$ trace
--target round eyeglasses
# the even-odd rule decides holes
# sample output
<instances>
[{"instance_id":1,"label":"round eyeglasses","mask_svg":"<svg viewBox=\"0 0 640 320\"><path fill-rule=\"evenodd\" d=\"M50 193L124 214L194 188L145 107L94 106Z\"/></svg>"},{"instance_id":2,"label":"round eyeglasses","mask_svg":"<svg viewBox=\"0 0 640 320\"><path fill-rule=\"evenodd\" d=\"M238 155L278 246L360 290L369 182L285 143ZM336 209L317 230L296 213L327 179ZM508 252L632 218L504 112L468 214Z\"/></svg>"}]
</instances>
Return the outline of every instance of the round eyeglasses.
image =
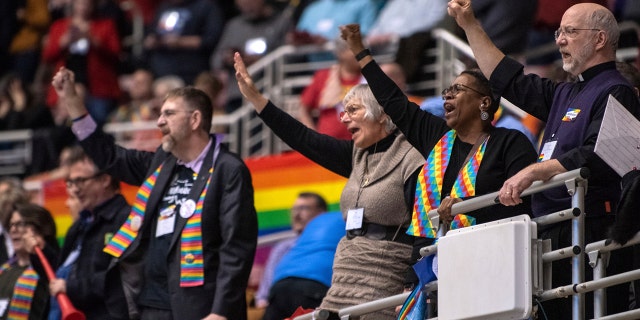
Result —
<instances>
[{"instance_id":1,"label":"round eyeglasses","mask_svg":"<svg viewBox=\"0 0 640 320\"><path fill-rule=\"evenodd\" d=\"M448 88L443 89L441 93L442 97L444 101L448 95L455 97L459 92L464 91L470 90L482 96L491 96L489 95L481 92L468 86L461 84L454 84Z\"/></svg>"}]
</instances>

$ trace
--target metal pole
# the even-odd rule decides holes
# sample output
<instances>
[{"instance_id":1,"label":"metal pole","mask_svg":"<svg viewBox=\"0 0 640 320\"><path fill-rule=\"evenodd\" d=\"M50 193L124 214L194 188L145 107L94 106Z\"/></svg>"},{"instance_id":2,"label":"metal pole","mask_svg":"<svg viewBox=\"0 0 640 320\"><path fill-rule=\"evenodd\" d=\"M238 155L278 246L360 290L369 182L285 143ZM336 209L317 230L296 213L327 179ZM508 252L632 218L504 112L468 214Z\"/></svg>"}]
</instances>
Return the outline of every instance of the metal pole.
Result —
<instances>
[{"instance_id":1,"label":"metal pole","mask_svg":"<svg viewBox=\"0 0 640 320\"><path fill-rule=\"evenodd\" d=\"M606 269L608 257L611 254L607 252L603 253L597 252L590 252L588 256L594 256L595 261L591 263L593 268L593 280L595 281L600 280L606 277ZM599 318L607 314L606 303L606 291L603 287L594 291L594 318Z\"/></svg>"},{"instance_id":2,"label":"metal pole","mask_svg":"<svg viewBox=\"0 0 640 320\"><path fill-rule=\"evenodd\" d=\"M584 248L584 215L582 214L572 219L572 244L581 248ZM581 250L581 253L572 258L572 282L576 284L584 282L584 275L585 263L584 250ZM581 212L584 212L584 198L586 185L585 181L574 180L575 186L573 190L569 187L569 193L573 192L572 197L572 207L579 208ZM585 307L583 293L579 293L572 296L572 314L574 320L580 320L584 319Z\"/></svg>"}]
</instances>

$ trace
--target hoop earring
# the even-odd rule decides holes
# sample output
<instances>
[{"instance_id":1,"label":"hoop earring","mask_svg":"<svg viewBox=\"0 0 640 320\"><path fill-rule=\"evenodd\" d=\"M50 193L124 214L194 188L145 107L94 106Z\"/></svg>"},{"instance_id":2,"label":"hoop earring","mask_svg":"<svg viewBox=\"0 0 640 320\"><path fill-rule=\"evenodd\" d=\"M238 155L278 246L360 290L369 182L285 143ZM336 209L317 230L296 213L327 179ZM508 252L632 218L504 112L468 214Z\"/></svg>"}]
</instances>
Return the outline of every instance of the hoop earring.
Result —
<instances>
[{"instance_id":1,"label":"hoop earring","mask_svg":"<svg viewBox=\"0 0 640 320\"><path fill-rule=\"evenodd\" d=\"M482 121L485 121L489 119L489 115L487 111L481 110L480 116Z\"/></svg>"}]
</instances>

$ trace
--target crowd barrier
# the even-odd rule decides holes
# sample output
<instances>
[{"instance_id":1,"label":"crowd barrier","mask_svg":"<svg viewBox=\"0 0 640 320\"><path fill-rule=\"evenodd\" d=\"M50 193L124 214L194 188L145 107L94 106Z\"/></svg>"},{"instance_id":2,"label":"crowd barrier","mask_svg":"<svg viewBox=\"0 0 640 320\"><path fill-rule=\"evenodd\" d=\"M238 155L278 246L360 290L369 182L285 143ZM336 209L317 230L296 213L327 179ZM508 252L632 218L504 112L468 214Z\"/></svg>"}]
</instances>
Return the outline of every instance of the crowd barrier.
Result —
<instances>
[{"instance_id":1,"label":"crowd barrier","mask_svg":"<svg viewBox=\"0 0 640 320\"><path fill-rule=\"evenodd\" d=\"M463 260L465 255L458 252L447 255L442 249L438 257L439 280L431 282L425 287L424 292L439 291L438 309L442 319L525 319L530 318L536 303L548 300L572 297L572 320L583 320L585 316L585 292L594 292L594 317L600 319L640 319L640 310L634 310L606 316L606 296L603 288L640 279L640 269L606 277L607 254L612 251L640 243L640 232L623 246L605 240L584 244L584 199L589 172L585 167L557 175L545 182L537 181L524 191L522 197L559 186L565 186L572 197L572 207L538 218L530 219L525 215L467 228L451 231L435 245L422 248L420 252L423 257L437 254L439 245L453 252L460 242L445 241L461 235L470 236L477 232L483 241L492 241L486 235L499 233L500 241L511 242L508 234L513 233L513 239L522 244L506 243L503 247L516 248L513 254L518 261L513 261L514 257L509 255L494 255L492 259L504 259L506 265L514 266L514 270L495 276L501 279L480 279L459 281L443 274L441 264L465 265L465 273L474 274L468 267L475 265L473 261ZM402 304L409 293L404 293L342 309L337 312L341 320L356 319L360 316ZM537 227L561 222L571 219L572 237L572 246L551 250L550 240L537 238ZM467 212L498 204L498 192L494 192L452 205L452 214ZM563 259L572 259L572 283L557 287L551 287L551 263ZM456 297L471 304L465 296L473 296L480 302L463 311L458 302L455 306L448 302L441 302L441 293L457 292ZM295 320L327 320L327 313L317 310L312 313L296 317ZM593 281L584 281L585 256L589 258L589 264L593 269ZM510 296L523 298L505 307L504 297L505 291ZM522 230L530 230L530 241L518 241ZM433 225L438 225L438 215L435 209L428 213ZM509 224L519 224L525 226L512 233ZM493 286L485 285L486 280L497 281ZM511 289L505 283L515 286ZM495 261L498 265L504 261ZM529 302L526 306L521 301Z\"/></svg>"}]
</instances>

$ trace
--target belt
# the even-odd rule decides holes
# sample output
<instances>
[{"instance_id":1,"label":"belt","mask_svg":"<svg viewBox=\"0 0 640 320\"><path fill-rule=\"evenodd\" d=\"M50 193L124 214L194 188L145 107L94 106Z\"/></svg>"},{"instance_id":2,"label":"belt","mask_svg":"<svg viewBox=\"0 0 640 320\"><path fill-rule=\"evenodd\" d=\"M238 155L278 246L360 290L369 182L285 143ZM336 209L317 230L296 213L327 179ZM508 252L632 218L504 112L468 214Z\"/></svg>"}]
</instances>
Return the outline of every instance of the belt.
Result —
<instances>
[{"instance_id":1,"label":"belt","mask_svg":"<svg viewBox=\"0 0 640 320\"><path fill-rule=\"evenodd\" d=\"M350 240L358 236L362 236L372 240L379 240L392 241L412 245L414 241L414 237L407 234L406 233L407 228L395 226L386 226L373 223L363 223L362 228L347 230L346 237Z\"/></svg>"}]
</instances>

